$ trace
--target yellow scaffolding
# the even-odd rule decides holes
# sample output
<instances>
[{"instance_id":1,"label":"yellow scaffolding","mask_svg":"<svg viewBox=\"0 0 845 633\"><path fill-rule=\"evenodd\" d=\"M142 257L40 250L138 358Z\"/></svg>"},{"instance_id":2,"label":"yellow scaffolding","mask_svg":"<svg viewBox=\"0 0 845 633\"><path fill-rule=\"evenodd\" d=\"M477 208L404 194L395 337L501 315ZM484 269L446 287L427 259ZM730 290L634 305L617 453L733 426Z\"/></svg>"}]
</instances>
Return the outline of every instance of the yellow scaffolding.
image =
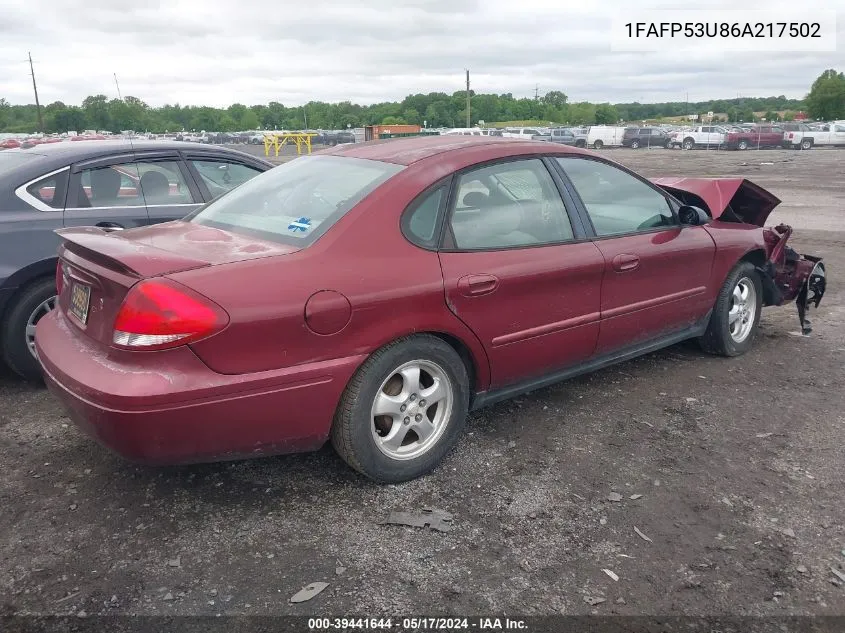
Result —
<instances>
[{"instance_id":1,"label":"yellow scaffolding","mask_svg":"<svg viewBox=\"0 0 845 633\"><path fill-rule=\"evenodd\" d=\"M271 148L275 148L275 156L279 157L280 148L289 142L295 143L297 150L297 154L301 156L303 146L307 148L307 153L311 155L311 139L318 135L315 133L290 132L288 133L280 133L266 134L264 137L264 144L265 156L269 157Z\"/></svg>"}]
</instances>

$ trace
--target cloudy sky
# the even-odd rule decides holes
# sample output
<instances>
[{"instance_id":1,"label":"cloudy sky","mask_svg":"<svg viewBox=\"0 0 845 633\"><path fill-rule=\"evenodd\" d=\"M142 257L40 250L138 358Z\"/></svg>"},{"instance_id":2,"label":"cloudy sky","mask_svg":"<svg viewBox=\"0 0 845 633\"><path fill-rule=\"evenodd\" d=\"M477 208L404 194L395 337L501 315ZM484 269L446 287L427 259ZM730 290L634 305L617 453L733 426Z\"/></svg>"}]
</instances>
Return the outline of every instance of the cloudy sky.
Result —
<instances>
[{"instance_id":1,"label":"cloudy sky","mask_svg":"<svg viewBox=\"0 0 845 633\"><path fill-rule=\"evenodd\" d=\"M235 102L254 104L275 100L291 106L314 100L368 103L400 99L409 93L462 90L465 67L470 69L474 91L533 96L535 91L562 90L574 101L674 101L745 96L785 95L802 98L819 72L831 67L845 71L845 0L766 1L750 0L666 1L618 0L57 0L0 0L0 96L15 104L34 102L26 52L32 51L42 104L60 100L74 105L90 94L116 95L113 73L117 73L123 95L137 96L154 106L170 103L223 106ZM724 9L765 9L771 20L792 19L798 6L806 20L822 9L837 11L837 52L727 53L704 46L701 51L624 53L612 50L610 31L614 19L636 21L646 9L691 9L706 5L714 20L727 19Z\"/></svg>"}]
</instances>

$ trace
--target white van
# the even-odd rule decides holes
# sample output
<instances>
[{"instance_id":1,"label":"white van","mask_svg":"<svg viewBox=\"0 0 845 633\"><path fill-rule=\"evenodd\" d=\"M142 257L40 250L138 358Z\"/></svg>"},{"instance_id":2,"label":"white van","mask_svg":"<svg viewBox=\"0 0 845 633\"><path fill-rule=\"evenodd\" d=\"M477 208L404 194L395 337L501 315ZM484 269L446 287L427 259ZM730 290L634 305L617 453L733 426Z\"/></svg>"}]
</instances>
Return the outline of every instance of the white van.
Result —
<instances>
[{"instance_id":1,"label":"white van","mask_svg":"<svg viewBox=\"0 0 845 633\"><path fill-rule=\"evenodd\" d=\"M439 134L453 136L457 135L472 136L502 136L502 134L499 130L482 128L455 128L442 132Z\"/></svg>"},{"instance_id":2,"label":"white van","mask_svg":"<svg viewBox=\"0 0 845 633\"><path fill-rule=\"evenodd\" d=\"M622 141L626 127L600 125L602 126L591 126L588 131L586 141L587 147L598 149L606 147L622 146Z\"/></svg>"},{"instance_id":3,"label":"white van","mask_svg":"<svg viewBox=\"0 0 845 633\"><path fill-rule=\"evenodd\" d=\"M519 138L525 140L531 140L532 136L539 135L542 131L538 128L505 128L502 132L503 137Z\"/></svg>"}]
</instances>

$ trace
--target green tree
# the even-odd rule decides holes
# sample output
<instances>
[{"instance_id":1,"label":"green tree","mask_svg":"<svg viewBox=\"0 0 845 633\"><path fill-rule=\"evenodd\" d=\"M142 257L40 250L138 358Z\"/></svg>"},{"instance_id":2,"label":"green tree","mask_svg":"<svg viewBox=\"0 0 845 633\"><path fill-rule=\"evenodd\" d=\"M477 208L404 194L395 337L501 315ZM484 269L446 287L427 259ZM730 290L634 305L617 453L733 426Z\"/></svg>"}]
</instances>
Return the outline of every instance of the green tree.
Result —
<instances>
[{"instance_id":1,"label":"green tree","mask_svg":"<svg viewBox=\"0 0 845 633\"><path fill-rule=\"evenodd\" d=\"M769 111L765 112L764 117L765 118L767 122L775 122L779 121L780 117L777 112L773 111Z\"/></svg>"},{"instance_id":2,"label":"green tree","mask_svg":"<svg viewBox=\"0 0 845 633\"><path fill-rule=\"evenodd\" d=\"M595 110L595 122L599 125L611 125L617 123L619 120L619 112L615 106L606 103L604 104L599 104Z\"/></svg>"},{"instance_id":3,"label":"green tree","mask_svg":"<svg viewBox=\"0 0 845 633\"><path fill-rule=\"evenodd\" d=\"M107 130L111 129L111 122L109 114L109 104L106 95L101 95L90 96L83 100L82 107L85 112L87 124L97 130Z\"/></svg>"},{"instance_id":4,"label":"green tree","mask_svg":"<svg viewBox=\"0 0 845 633\"><path fill-rule=\"evenodd\" d=\"M400 117L394 116L386 116L382 121L382 125L399 125L406 124L406 121Z\"/></svg>"},{"instance_id":5,"label":"green tree","mask_svg":"<svg viewBox=\"0 0 845 633\"><path fill-rule=\"evenodd\" d=\"M567 102L567 95L560 91L550 91L543 96L542 101L544 104L559 110L564 108Z\"/></svg>"},{"instance_id":6,"label":"green tree","mask_svg":"<svg viewBox=\"0 0 845 633\"><path fill-rule=\"evenodd\" d=\"M807 104L808 113L812 117L819 120L828 120L845 118L845 74L828 68L814 82L805 100Z\"/></svg>"}]
</instances>

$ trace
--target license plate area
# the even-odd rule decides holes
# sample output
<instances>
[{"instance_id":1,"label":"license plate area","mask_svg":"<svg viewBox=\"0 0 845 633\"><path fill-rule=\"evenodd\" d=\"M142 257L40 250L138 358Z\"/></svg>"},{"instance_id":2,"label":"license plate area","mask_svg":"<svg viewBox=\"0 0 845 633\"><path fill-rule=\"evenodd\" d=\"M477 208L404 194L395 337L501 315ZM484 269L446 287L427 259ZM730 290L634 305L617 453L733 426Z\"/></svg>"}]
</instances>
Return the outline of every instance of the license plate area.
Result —
<instances>
[{"instance_id":1,"label":"license plate area","mask_svg":"<svg viewBox=\"0 0 845 633\"><path fill-rule=\"evenodd\" d=\"M89 312L91 288L89 286L75 282L72 282L71 286L69 312L83 324L87 324L87 320Z\"/></svg>"}]
</instances>

